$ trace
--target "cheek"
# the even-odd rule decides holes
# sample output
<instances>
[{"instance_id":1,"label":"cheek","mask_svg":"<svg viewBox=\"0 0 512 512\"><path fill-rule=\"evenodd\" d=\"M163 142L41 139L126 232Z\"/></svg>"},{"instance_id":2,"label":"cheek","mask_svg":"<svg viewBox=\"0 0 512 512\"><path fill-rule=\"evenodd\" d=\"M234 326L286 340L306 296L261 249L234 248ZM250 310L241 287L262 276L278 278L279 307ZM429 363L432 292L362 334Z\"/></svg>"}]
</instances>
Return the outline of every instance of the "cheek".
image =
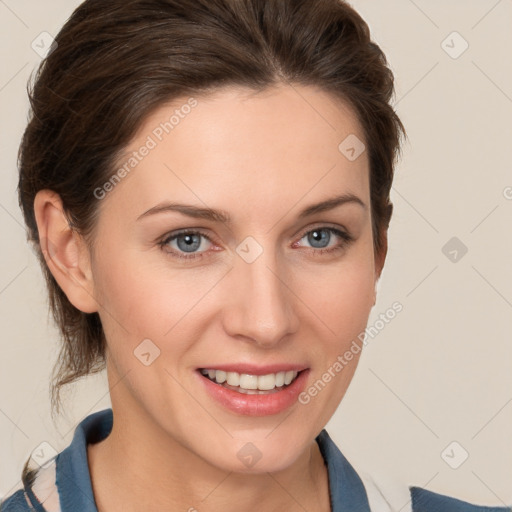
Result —
<instances>
[{"instance_id":1,"label":"cheek","mask_svg":"<svg viewBox=\"0 0 512 512\"><path fill-rule=\"evenodd\" d=\"M223 286L228 286L229 279L223 282L222 277L227 271L222 265L191 269L171 269L166 260L149 257L148 253L127 250L113 261L108 256L110 249L107 242L103 245L102 258L94 268L94 278L97 285L97 296L102 308L102 322L109 341L121 340L124 348L129 343L133 350L142 340L148 338L155 341L161 350L168 350L171 338L173 351L179 352L186 347L180 345L199 336L201 329L214 312L222 308L222 297L227 296ZM309 264L289 269L283 281L290 281L290 288L297 299L291 298L300 317L309 319L302 328L308 329L315 325L316 334L335 341L350 344L352 338L364 330L373 304L374 278L374 269L371 237L368 237L335 262ZM217 297L212 306L212 297Z\"/></svg>"},{"instance_id":2,"label":"cheek","mask_svg":"<svg viewBox=\"0 0 512 512\"><path fill-rule=\"evenodd\" d=\"M363 348L363 336L373 304L374 290L374 265L366 250L345 259L335 269L330 268L316 274L316 279L304 280L302 288L306 303L314 314L309 317L316 327L315 338L317 342L312 350L316 364L316 370L310 385L301 396L301 403L305 405L303 413L306 423L310 414L320 414L319 420L323 425L331 418L345 394L355 373Z\"/></svg>"},{"instance_id":3,"label":"cheek","mask_svg":"<svg viewBox=\"0 0 512 512\"><path fill-rule=\"evenodd\" d=\"M353 336L357 336L365 328L374 300L374 266L372 261L365 257L359 258L355 257L345 260L340 260L340 264L327 266L317 272L315 276L310 276L306 279L302 279L300 285L301 297L317 316L319 320L325 324L326 332L340 340L350 342Z\"/></svg>"},{"instance_id":4,"label":"cheek","mask_svg":"<svg viewBox=\"0 0 512 512\"><path fill-rule=\"evenodd\" d=\"M186 269L170 270L165 259L157 262L147 254L128 251L113 264L105 259L96 267L94 276L95 282L99 283L97 296L101 304L101 316L107 339L113 350L117 347L125 351L132 350L145 339L151 339L161 351L171 351L178 355L199 335L201 324L198 320L206 315L197 315L203 305L202 300L220 279L225 270L205 272L190 271Z\"/></svg>"}]
</instances>

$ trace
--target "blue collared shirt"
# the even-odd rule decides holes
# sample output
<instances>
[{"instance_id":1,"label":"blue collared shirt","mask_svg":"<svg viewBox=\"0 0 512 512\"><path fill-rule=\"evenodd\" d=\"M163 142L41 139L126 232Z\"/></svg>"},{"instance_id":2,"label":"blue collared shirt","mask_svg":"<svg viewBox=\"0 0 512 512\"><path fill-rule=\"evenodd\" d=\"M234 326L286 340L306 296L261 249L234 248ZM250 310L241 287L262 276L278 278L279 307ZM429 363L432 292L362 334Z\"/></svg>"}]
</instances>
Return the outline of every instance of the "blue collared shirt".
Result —
<instances>
[{"instance_id":1,"label":"blue collared shirt","mask_svg":"<svg viewBox=\"0 0 512 512\"><path fill-rule=\"evenodd\" d=\"M98 512L93 494L87 456L87 444L99 442L107 437L111 432L113 423L113 409L107 409L89 415L76 427L73 439L69 446L41 467L36 469L32 477L24 478L23 487L15 492L0 503L0 512ZM357 473L324 429L316 439L328 470L329 490L332 507L332 512L382 512L375 507L371 509L365 486ZM512 507L483 507L445 496L417 487L410 487L412 512L512 512Z\"/></svg>"}]
</instances>

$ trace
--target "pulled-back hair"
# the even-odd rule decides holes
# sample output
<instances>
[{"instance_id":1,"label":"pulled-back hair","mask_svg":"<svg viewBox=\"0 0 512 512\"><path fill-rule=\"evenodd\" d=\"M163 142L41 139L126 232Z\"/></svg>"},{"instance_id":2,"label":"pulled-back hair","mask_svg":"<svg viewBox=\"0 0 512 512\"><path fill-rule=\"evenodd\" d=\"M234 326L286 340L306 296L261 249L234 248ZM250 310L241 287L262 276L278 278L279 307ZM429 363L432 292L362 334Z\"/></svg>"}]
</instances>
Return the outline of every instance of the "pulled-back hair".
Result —
<instances>
[{"instance_id":1,"label":"pulled-back hair","mask_svg":"<svg viewBox=\"0 0 512 512\"><path fill-rule=\"evenodd\" d=\"M378 253L383 247L392 211L390 196L395 160L400 152L400 140L406 131L390 104L394 91L394 79L383 52L371 39L368 25L352 7L340 0L87 0L78 7L57 35L54 49L42 62L28 88L31 106L30 118L19 149L19 200L28 229L28 237L34 244L47 283L50 309L63 337L60 353L53 370L51 389L52 411L59 408L61 387L81 377L104 369L106 340L98 313L83 313L72 305L53 277L42 254L34 212L34 197L40 189L50 189L59 194L70 225L91 245L100 203L93 192L113 175L117 159L148 115L161 105L179 97L213 91L224 86L245 86L257 91L279 84L311 85L331 94L352 106L363 129L370 167L370 191L374 248Z\"/></svg>"}]
</instances>

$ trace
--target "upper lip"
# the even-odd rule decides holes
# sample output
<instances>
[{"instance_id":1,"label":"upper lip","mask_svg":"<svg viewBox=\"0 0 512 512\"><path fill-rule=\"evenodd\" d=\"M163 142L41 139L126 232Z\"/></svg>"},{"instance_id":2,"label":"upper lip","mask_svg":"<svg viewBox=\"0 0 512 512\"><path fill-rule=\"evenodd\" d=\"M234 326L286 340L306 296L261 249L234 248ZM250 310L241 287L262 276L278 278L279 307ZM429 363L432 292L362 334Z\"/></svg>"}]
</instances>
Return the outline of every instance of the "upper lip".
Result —
<instances>
[{"instance_id":1,"label":"upper lip","mask_svg":"<svg viewBox=\"0 0 512 512\"><path fill-rule=\"evenodd\" d=\"M259 375L264 375L274 373L290 371L295 371L299 372L308 368L305 365L284 363L280 364L278 363L264 366L260 366L248 363L236 363L234 364L214 364L198 368L201 369L213 369L228 372L235 372L240 374Z\"/></svg>"}]
</instances>

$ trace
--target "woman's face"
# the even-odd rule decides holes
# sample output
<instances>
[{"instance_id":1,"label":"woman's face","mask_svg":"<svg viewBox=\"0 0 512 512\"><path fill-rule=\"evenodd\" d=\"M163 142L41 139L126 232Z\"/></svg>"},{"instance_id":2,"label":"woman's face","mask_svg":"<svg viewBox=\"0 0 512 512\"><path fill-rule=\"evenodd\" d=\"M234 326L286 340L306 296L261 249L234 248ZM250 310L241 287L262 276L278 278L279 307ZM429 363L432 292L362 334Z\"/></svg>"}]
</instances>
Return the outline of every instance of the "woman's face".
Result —
<instances>
[{"instance_id":1,"label":"woman's face","mask_svg":"<svg viewBox=\"0 0 512 512\"><path fill-rule=\"evenodd\" d=\"M379 269L373 249L367 151L362 151L363 132L352 111L325 93L305 86L283 86L259 93L239 88L223 89L204 97L187 98L158 109L147 119L116 169L125 168L98 193L100 210L91 267L95 295L108 344L108 368L114 412L126 427L173 440L204 460L226 470L252 472L275 471L286 468L303 453L332 416L345 393L357 365L361 343L358 336L364 331L374 299ZM290 386L277 393L249 394L227 389L203 376L200 369L226 369L227 365L248 374L275 374L281 371L304 370ZM330 209L308 208L338 197L346 198ZM280 376L259 379L263 387L283 384ZM241 384L250 387L259 378L243 376ZM228 219L203 213L211 210L222 212ZM211 374L222 380L222 371ZM239 384L232 374L230 382Z\"/></svg>"}]
</instances>

